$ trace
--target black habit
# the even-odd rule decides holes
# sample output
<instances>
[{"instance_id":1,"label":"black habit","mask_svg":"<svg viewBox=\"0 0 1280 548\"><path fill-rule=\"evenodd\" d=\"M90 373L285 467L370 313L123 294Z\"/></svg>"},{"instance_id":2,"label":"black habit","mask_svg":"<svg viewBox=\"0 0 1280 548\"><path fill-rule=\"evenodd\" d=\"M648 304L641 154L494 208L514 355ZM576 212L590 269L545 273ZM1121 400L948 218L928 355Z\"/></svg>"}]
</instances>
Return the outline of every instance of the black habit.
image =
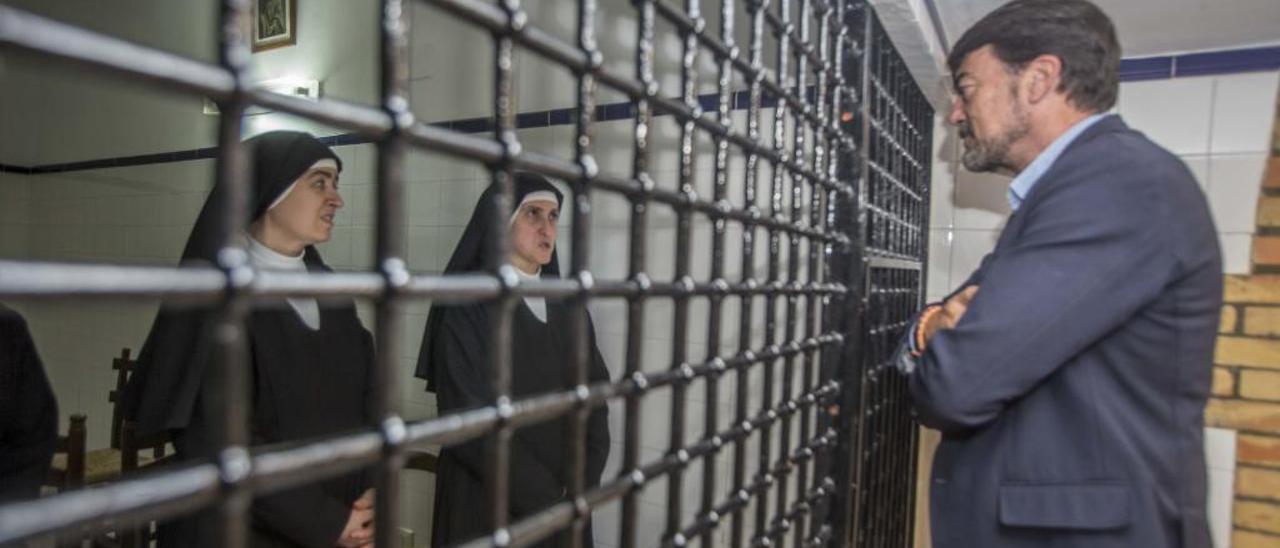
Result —
<instances>
[{"instance_id":1,"label":"black habit","mask_svg":"<svg viewBox=\"0 0 1280 548\"><path fill-rule=\"evenodd\" d=\"M0 503L38 497L42 483L48 471L57 440L57 404L24 318L14 311L0 304Z\"/></svg>"},{"instance_id":2,"label":"black habit","mask_svg":"<svg viewBox=\"0 0 1280 548\"><path fill-rule=\"evenodd\" d=\"M439 415L490 405L495 399L488 374L490 363L489 304L433 307L430 313L415 374L428 381L428 390L436 392ZM486 493L485 439L445 448L439 457L433 518L432 547L450 546L488 534L489 504ZM510 443L509 516L513 522L565 499L568 432L568 419L556 419L517 429ZM545 324L522 300L516 307L512 330L512 393L513 399L564 390L570 377L568 308L557 302L547 302ZM491 185L483 194L445 270L446 274L484 270L484 250L490 245L499 188ZM590 414L587 428L585 480L588 486L598 486L610 447L606 407L598 407ZM545 179L534 174L517 173L515 204L532 191L551 191L561 203L562 195ZM588 319L590 383L605 382L610 378ZM550 263L542 267L541 277L559 278L558 260L553 250ZM552 535L537 546L557 546L561 537ZM593 546L590 526L584 532L584 547Z\"/></svg>"},{"instance_id":3,"label":"black habit","mask_svg":"<svg viewBox=\"0 0 1280 548\"><path fill-rule=\"evenodd\" d=\"M251 444L258 445L300 440L367 426L367 401L372 391L373 343L350 300L320 300L320 329L312 331L283 300L253 308L246 324L252 373ZM161 309L138 358L138 369L126 391L125 402L142 435L169 429L180 461L213 459L218 410L211 401L212 313L167 305ZM334 547L349 517L353 503L371 483L363 474L352 474L255 499L251 509L250 545L256 547ZM254 177L250 197L253 220L261 217L273 202L317 161L326 158L342 163L330 149L307 133L279 131L260 135L245 141L253 157ZM213 263L219 246L216 224L222 221L222 189L216 186L199 216L183 254L182 263ZM209 546L219 524L210 511L163 525L159 537L160 548ZM313 246L306 246L303 260L309 272L330 272Z\"/></svg>"}]
</instances>

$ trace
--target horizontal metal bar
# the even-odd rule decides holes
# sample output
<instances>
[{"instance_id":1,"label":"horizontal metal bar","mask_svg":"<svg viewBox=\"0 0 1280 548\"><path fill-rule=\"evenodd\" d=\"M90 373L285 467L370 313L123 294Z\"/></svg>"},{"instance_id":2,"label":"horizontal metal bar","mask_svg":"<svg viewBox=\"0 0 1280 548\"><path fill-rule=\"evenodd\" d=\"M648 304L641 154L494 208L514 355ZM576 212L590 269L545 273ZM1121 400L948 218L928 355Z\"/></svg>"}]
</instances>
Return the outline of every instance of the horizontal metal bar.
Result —
<instances>
[{"instance_id":1,"label":"horizontal metal bar","mask_svg":"<svg viewBox=\"0 0 1280 548\"><path fill-rule=\"evenodd\" d=\"M323 478L333 477L378 463L383 449L383 437L377 432L358 431L305 442L282 444L255 448L251 480L255 494L264 494Z\"/></svg>"},{"instance_id":2,"label":"horizontal metal bar","mask_svg":"<svg viewBox=\"0 0 1280 548\"><path fill-rule=\"evenodd\" d=\"M867 260L868 266L872 269L886 269L919 271L923 268L923 264L918 260L893 258L889 257L873 256Z\"/></svg>"},{"instance_id":3,"label":"horizontal metal bar","mask_svg":"<svg viewBox=\"0 0 1280 548\"><path fill-rule=\"evenodd\" d=\"M104 520L116 520L122 524L134 524L177 516L217 500L220 484L218 467L212 464L200 464L140 477L89 489L73 490L53 496L6 504L0 512L0 547L61 530L77 530L86 525L95 525L100 529L106 526Z\"/></svg>"},{"instance_id":4,"label":"horizontal metal bar","mask_svg":"<svg viewBox=\"0 0 1280 548\"><path fill-rule=\"evenodd\" d=\"M272 110L296 115L332 126L344 128L373 139L381 138L384 134L392 129L392 120L387 113L377 108L329 98L312 100L289 96L260 88L254 88L246 91L246 97L249 102Z\"/></svg>"},{"instance_id":5,"label":"horizontal metal bar","mask_svg":"<svg viewBox=\"0 0 1280 548\"><path fill-rule=\"evenodd\" d=\"M163 267L0 260L0 299L22 299L62 297L163 298L169 301L191 304L211 303L222 297L227 285L224 273L213 267Z\"/></svg>"},{"instance_id":6,"label":"horizontal metal bar","mask_svg":"<svg viewBox=\"0 0 1280 548\"><path fill-rule=\"evenodd\" d=\"M151 297L182 304L208 304L221 299L228 285L223 271L208 267L163 267L0 260L0 298L21 299L67 297L131 298ZM721 280L706 282L681 281L665 283L631 280L593 281L582 281L567 279L526 281L516 280L505 290L514 295L564 299L581 296L609 298L700 296L805 295L842 295L848 291L844 285L825 283L766 283L753 279L731 284ZM247 270L241 291L249 299L293 297L348 297L379 298L386 290L386 281L383 275L367 272L301 273ZM397 292L407 298L429 298L442 303L462 303L493 299L503 294L504 281L492 274L477 273L456 275L414 275Z\"/></svg>"},{"instance_id":7,"label":"horizontal metal bar","mask_svg":"<svg viewBox=\"0 0 1280 548\"><path fill-rule=\"evenodd\" d=\"M344 272L322 273L271 271L256 271L253 279L247 289L247 294L263 297L360 297L373 298L382 295L386 280L381 275L374 273L354 273Z\"/></svg>"},{"instance_id":8,"label":"horizontal metal bar","mask_svg":"<svg viewBox=\"0 0 1280 548\"><path fill-rule=\"evenodd\" d=\"M121 39L86 30L12 8L0 5L0 49L18 49L47 58L72 62L78 66L143 81L169 89L210 97L216 100L228 99L236 89L236 82L231 73L221 67L131 43Z\"/></svg>"},{"instance_id":9,"label":"horizontal metal bar","mask_svg":"<svg viewBox=\"0 0 1280 548\"><path fill-rule=\"evenodd\" d=\"M0 48L16 49L47 58L112 75L145 82L162 88L221 101L230 99L238 89L233 75L223 67L135 44L124 40L62 23L12 8L0 6ZM346 128L373 137L379 136L391 128L391 121L387 114L377 108L328 99L313 101L288 96L259 88L245 89L244 101L271 109L298 115L334 126Z\"/></svg>"}]
</instances>

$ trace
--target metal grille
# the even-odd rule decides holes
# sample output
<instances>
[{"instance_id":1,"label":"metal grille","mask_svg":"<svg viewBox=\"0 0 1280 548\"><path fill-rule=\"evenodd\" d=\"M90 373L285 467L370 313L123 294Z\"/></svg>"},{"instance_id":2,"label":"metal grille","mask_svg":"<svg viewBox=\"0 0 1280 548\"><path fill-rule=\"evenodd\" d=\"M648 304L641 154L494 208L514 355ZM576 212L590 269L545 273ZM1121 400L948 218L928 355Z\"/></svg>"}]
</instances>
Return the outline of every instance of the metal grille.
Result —
<instances>
[{"instance_id":1,"label":"metal grille","mask_svg":"<svg viewBox=\"0 0 1280 548\"><path fill-rule=\"evenodd\" d=\"M576 41L572 44L529 25L517 1L426 0L451 16L489 32L495 45L492 135L469 135L414 120L408 103L404 0L381 0L381 105L375 108L328 100L307 102L246 86L248 0L222 0L220 64L212 65L145 48L0 6L0 50L15 51L217 101L221 113L217 183L230 189L227 227L245 226L247 163L240 141L242 113L252 104L341 127L378 144L376 264L374 271L317 275L253 271L229 227L217 268L169 268L0 261L0 299L159 298L214 306L218 312L218 387L222 409L219 460L5 507L0 514L0 544L63 529L137 523L210 507L220 510L224 546L245 545L247 507L254 496L368 467L377 469L377 542L394 546L400 471L408 445L448 445L487 436L491 533L468 546L525 546L567 528L579 532L595 508L621 500L620 547L637 545L637 495L649 483L665 478L668 496L663 545L712 544L718 531L734 546L849 544L884 546L909 543L914 433L899 384L883 373L883 363L920 295L932 112L865 3L854 0L721 1L718 29L709 29L697 0L678 8L657 0L634 0L638 24L633 75L611 70L596 45L595 0L579 0ZM331 436L305 445L248 450L248 393L244 319L256 299L330 294L375 300L377 348L399 348L406 300L428 298L437 303L486 302L495 307L492 406L409 423L396 413L396 352L384 351L377 358L376 422L363 432ZM403 158L408 147L481 162L504 191L495 208L510 208L513 170L532 170L570 183L573 207L568 275L562 280L521 281L505 260L505 230L500 230L491 272L443 277L411 274L397 250L404 249ZM524 150L515 127L513 60L518 47L569 69L577 78L573 161ZM523 296L541 296L571 303L571 381L562 391L519 400L511 399L511 312ZM567 501L513 523L507 516L509 440L517 427L559 416L572 417ZM629 262L626 279L595 279L587 268L592 195L603 191L630 201ZM624 374L615 382L587 385L586 306L595 298L626 301L627 335ZM626 406L621 473L588 491L583 476L585 422L591 409L615 399ZM633 163L628 170L596 165L592 138L600 87L628 96L634 120ZM667 386L673 394L669 450L655 462L639 460L640 404L653 390ZM665 372L642 371L646 301L673 300L672 356ZM650 280L645 249L650 212L669 207L677 217L674 278ZM711 343L706 356L689 356L690 304L697 298L709 302L708 341L733 327L721 308L728 299L739 301L739 348L726 351ZM671 116L680 126L679 175L671 186L650 176L651 130L657 116ZM655 26L662 21L683 39L680 97L661 96L655 73ZM692 231L698 221L712 225L710 278L694 278ZM705 426L686 444L687 393L696 380L705 385ZM741 278L725 278L728 224L742 227ZM699 152L713 153L712 196L698 196L693 160ZM709 56L717 67L714 100L699 95L698 57ZM729 196L730 158L743 159L741 207ZM695 465L704 473L698 501L684 500L682 482ZM731 453L731 486L716 486L717 455ZM718 417L721 390L733 381L733 420ZM748 44L737 44L733 23L741 14L750 25ZM736 127L731 116L745 90L746 127ZM750 373L763 376L759 402L750 402ZM768 252L765 272L756 272L758 237ZM699 136L711 138L712 150L698 151ZM684 520L686 503L696 505L695 520ZM755 306L763 307L763 337L755 317ZM747 90L731 89L736 76Z\"/></svg>"}]
</instances>

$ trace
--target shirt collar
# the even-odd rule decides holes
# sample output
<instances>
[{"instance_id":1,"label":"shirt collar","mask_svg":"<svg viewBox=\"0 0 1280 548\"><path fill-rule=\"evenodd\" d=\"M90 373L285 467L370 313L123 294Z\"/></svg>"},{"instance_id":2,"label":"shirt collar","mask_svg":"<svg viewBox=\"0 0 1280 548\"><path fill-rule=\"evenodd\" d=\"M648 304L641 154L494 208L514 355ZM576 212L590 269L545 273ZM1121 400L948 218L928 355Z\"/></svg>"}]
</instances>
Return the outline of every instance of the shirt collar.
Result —
<instances>
[{"instance_id":1,"label":"shirt collar","mask_svg":"<svg viewBox=\"0 0 1280 548\"><path fill-rule=\"evenodd\" d=\"M1022 204L1033 187L1055 162L1067 147L1082 133L1094 124L1110 114L1100 113L1089 116L1074 125L1056 139L1013 179L1008 190L1008 199L1012 210L1016 211Z\"/></svg>"}]
</instances>

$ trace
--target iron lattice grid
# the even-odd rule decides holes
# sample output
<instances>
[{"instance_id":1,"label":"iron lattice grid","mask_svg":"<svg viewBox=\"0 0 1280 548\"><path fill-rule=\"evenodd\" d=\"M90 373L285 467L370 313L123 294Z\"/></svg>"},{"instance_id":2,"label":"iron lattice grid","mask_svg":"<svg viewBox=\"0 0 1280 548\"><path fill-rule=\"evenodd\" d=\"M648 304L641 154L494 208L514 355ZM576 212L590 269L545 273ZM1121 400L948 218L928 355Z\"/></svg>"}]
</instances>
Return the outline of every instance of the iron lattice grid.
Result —
<instances>
[{"instance_id":1,"label":"iron lattice grid","mask_svg":"<svg viewBox=\"0 0 1280 548\"><path fill-rule=\"evenodd\" d=\"M473 540L469 546L525 546L565 528L579 531L594 508L622 499L621 547L636 545L636 495L647 483L666 477L669 496L664 545L712 544L712 533L728 522L730 544L817 546L830 543L878 546L909 543L914 432L904 406L902 387L880 376L889 343L919 300L927 209L931 110L867 5L862 0L721 1L719 35L710 32L695 0L678 9L658 0L634 0L639 27L633 77L609 70L595 43L595 0L579 0L576 45L531 27L516 1L424 0L490 33L494 42L494 131L487 139L414 121L407 98L406 14L404 0L381 0L379 109L326 99L314 103L247 86L249 0L222 0L218 65L187 59L0 6L0 51L16 51L181 93L212 97L221 111L216 182L229 188L226 228L245 225L248 161L240 143L242 112L252 104L350 130L377 143L376 270L369 272L291 274L253 271L231 229L216 268L177 268L0 261L0 299L155 298L215 306L218 321L217 391L223 415L218 462L190 464L98 488L5 506L0 514L0 545L60 530L114 528L215 506L224 521L222 545L243 546L251 497L371 466L377 470L377 539L393 546L400 471L408 445L451 444L488 436L492 535ZM442 303L485 301L503 313L494 315L493 406L407 423L395 412L396 353L382 351L377 359L376 425L301 445L248 449L248 385L244 318L258 298L340 296L375 300L377 347L398 348L405 300L429 298ZM482 162L505 192L495 206L505 211L512 199L512 171L531 170L569 182L574 200L568 278L521 282L504 260L505 230L501 230L489 273L446 276L413 276L395 250L404 249L403 170L406 146ZM518 45L577 75L575 158L569 161L522 150L515 130L513 52ZM511 400L510 312L524 295L568 300L571 313L572 383L561 392ZM560 415L572 417L568 500L513 524L507 520L507 446L514 428ZM587 267L591 194L598 191L620 194L631 202L629 277L595 281ZM586 305L596 298L626 299L628 324L625 373L619 381L586 386ZM603 171L593 160L591 139L597 89L601 85L630 97L635 127L634 162L628 174ZM585 421L591 409L618 398L626 401L622 473L587 491L582 473ZM719 340L723 300L741 298L740 349L698 360L685 355L690 298L710 301L709 340ZM639 462L639 402L647 392L666 385L673 393L671 449L657 462ZM676 279L651 281L644 266L647 219L652 204L672 208L677 214ZM646 299L671 298L675 305L671 368L654 374L640 371ZM682 124L678 190L662 188L649 176L647 130L658 115L671 115ZM654 75L654 26L659 17L683 38L681 98L662 97ZM764 401L756 411L738 397L731 429L717 432L720 378L733 373L738 395L748 391L746 371L764 368ZM726 226L738 222L748 242L762 232L768 239L768 273L757 277L753 245L743 245L741 280L724 279ZM694 280L690 271L691 225L696 215L713 221L711 280ZM694 379L706 379L706 428L696 444L684 446L685 389ZM714 192L710 201L693 192L694 141L700 131L714 142ZM755 204L759 185L768 185L769 207L734 208L727 196L730 150L746 157L743 204ZM696 59L710 54L719 66L716 110L704 113L698 101ZM683 471L700 461L705 479L695 521L681 523ZM733 128L730 116L733 73L748 81L747 128ZM733 448L733 487L719 500L713 492L717 453ZM766 321L763 346L751 348L751 305L763 297ZM734 41L734 10L746 13L752 26L745 54ZM761 144L761 116L772 107L773 146ZM759 465L748 471L746 439L758 438ZM777 48L773 68L763 66L768 37ZM822 412L829 403L847 410L832 417ZM762 162L772 167L770 181L758 176ZM795 367L802 367L802 386L793 386ZM884 269L903 272L880 282ZM779 337L778 306L786 317Z\"/></svg>"}]
</instances>

